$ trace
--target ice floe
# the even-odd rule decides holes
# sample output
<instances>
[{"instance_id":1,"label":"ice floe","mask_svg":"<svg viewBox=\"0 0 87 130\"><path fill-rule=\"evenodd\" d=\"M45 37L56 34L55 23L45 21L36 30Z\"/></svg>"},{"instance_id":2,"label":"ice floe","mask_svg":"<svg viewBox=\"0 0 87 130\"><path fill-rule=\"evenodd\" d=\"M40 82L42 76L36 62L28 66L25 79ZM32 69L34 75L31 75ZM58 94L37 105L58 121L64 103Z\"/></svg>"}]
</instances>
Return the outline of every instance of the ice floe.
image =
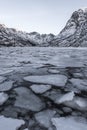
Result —
<instances>
[{"instance_id":1,"label":"ice floe","mask_svg":"<svg viewBox=\"0 0 87 130\"><path fill-rule=\"evenodd\" d=\"M53 118L53 117L56 113L56 111L50 110L45 110L41 112L40 112L36 114L35 115L35 119L39 122L37 123L41 123L39 124L45 127L48 128L51 126L51 118Z\"/></svg>"},{"instance_id":2,"label":"ice floe","mask_svg":"<svg viewBox=\"0 0 87 130\"><path fill-rule=\"evenodd\" d=\"M42 84L48 84L58 86L60 87L61 85L62 87L65 86L65 85L67 81L67 77L63 75L39 75L41 76L34 75L36 76L32 76L24 77L24 80L27 81L35 83L42 83L40 84L44 83Z\"/></svg>"},{"instance_id":3,"label":"ice floe","mask_svg":"<svg viewBox=\"0 0 87 130\"><path fill-rule=\"evenodd\" d=\"M0 91L7 91L11 89L13 84L13 81L7 81L1 84L0 85Z\"/></svg>"},{"instance_id":4,"label":"ice floe","mask_svg":"<svg viewBox=\"0 0 87 130\"><path fill-rule=\"evenodd\" d=\"M53 118L52 121L53 124L56 128L56 130L87 130L87 123L85 120L85 123L83 119L83 121L78 121L72 117L68 117L66 118L63 117L59 118ZM81 118L81 117L80 116L80 118Z\"/></svg>"},{"instance_id":5,"label":"ice floe","mask_svg":"<svg viewBox=\"0 0 87 130\"><path fill-rule=\"evenodd\" d=\"M18 87L20 88L16 88L15 90L18 95L16 98L16 100L14 106L17 107L22 108L33 111L39 111L43 108L45 107L44 101L43 103L40 98L32 93L29 89L22 87Z\"/></svg>"},{"instance_id":6,"label":"ice floe","mask_svg":"<svg viewBox=\"0 0 87 130\"><path fill-rule=\"evenodd\" d=\"M33 90L31 91L34 91L36 93L43 93L50 89L51 89L51 85L35 85L35 84L29 87Z\"/></svg>"},{"instance_id":7,"label":"ice floe","mask_svg":"<svg viewBox=\"0 0 87 130\"><path fill-rule=\"evenodd\" d=\"M75 95L74 92L70 92L66 94L61 97L59 98L61 99L57 99L56 102L60 104L68 101L72 101Z\"/></svg>"},{"instance_id":8,"label":"ice floe","mask_svg":"<svg viewBox=\"0 0 87 130\"><path fill-rule=\"evenodd\" d=\"M87 92L87 80L79 79L72 78L70 81L73 85L75 87L79 90L86 90Z\"/></svg>"},{"instance_id":9,"label":"ice floe","mask_svg":"<svg viewBox=\"0 0 87 130\"><path fill-rule=\"evenodd\" d=\"M0 83L2 83L6 78L1 76L0 77Z\"/></svg>"},{"instance_id":10,"label":"ice floe","mask_svg":"<svg viewBox=\"0 0 87 130\"><path fill-rule=\"evenodd\" d=\"M9 118L3 117L5 116L0 116L0 130L17 130L17 128L21 126L23 123L24 125L24 121L22 120L15 119Z\"/></svg>"},{"instance_id":11,"label":"ice floe","mask_svg":"<svg viewBox=\"0 0 87 130\"><path fill-rule=\"evenodd\" d=\"M8 98L8 95L3 92L1 92L0 95L0 105L3 105L4 101L5 103Z\"/></svg>"}]
</instances>

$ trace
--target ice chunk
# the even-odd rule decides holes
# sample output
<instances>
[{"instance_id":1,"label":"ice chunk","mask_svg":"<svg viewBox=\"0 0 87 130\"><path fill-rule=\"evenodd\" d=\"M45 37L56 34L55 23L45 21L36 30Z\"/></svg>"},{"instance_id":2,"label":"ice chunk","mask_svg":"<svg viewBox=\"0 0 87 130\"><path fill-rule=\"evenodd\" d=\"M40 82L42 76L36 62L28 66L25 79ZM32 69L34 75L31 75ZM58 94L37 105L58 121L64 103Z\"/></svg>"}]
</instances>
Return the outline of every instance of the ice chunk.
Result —
<instances>
[{"instance_id":1,"label":"ice chunk","mask_svg":"<svg viewBox=\"0 0 87 130\"><path fill-rule=\"evenodd\" d=\"M0 83L2 83L5 79L5 77L0 76Z\"/></svg>"},{"instance_id":2,"label":"ice chunk","mask_svg":"<svg viewBox=\"0 0 87 130\"><path fill-rule=\"evenodd\" d=\"M9 73L13 72L13 70L11 69L5 68L7 69L3 68L5 69L0 70L0 75L8 74Z\"/></svg>"},{"instance_id":3,"label":"ice chunk","mask_svg":"<svg viewBox=\"0 0 87 130\"><path fill-rule=\"evenodd\" d=\"M58 104L63 103L67 101L72 101L75 95L74 92L70 92L64 95L59 99L56 99L56 103L60 103Z\"/></svg>"},{"instance_id":4,"label":"ice chunk","mask_svg":"<svg viewBox=\"0 0 87 130\"><path fill-rule=\"evenodd\" d=\"M51 118L53 118L53 117L56 113L56 111L52 110L45 110L36 114L35 115L35 119L36 119L39 124L40 122L40 125L42 125L47 128L49 128L51 124Z\"/></svg>"},{"instance_id":5,"label":"ice chunk","mask_svg":"<svg viewBox=\"0 0 87 130\"><path fill-rule=\"evenodd\" d=\"M36 93L43 93L50 89L51 89L51 85L35 85L35 84L29 87L33 90L31 91L34 91Z\"/></svg>"},{"instance_id":6,"label":"ice chunk","mask_svg":"<svg viewBox=\"0 0 87 130\"><path fill-rule=\"evenodd\" d=\"M43 75L38 76L34 75L36 76L32 76L24 77L24 80L35 83L42 83L40 84L44 83L42 84L48 84L58 86L65 86L65 85L67 81L67 77L63 75L59 75L55 74L57 75L45 75L41 76Z\"/></svg>"},{"instance_id":7,"label":"ice chunk","mask_svg":"<svg viewBox=\"0 0 87 130\"><path fill-rule=\"evenodd\" d=\"M80 90L86 90L87 92L87 81L82 79L78 79L72 78L70 81L74 86L75 87Z\"/></svg>"},{"instance_id":8,"label":"ice chunk","mask_svg":"<svg viewBox=\"0 0 87 130\"><path fill-rule=\"evenodd\" d=\"M8 98L8 95L2 92L0 94L0 105L3 105L4 101L5 103Z\"/></svg>"},{"instance_id":9,"label":"ice chunk","mask_svg":"<svg viewBox=\"0 0 87 130\"><path fill-rule=\"evenodd\" d=\"M15 105L14 106L22 108L33 111L39 111L45 107L44 101L43 103L40 98L32 93L33 92L28 89L23 87L18 87L20 88L16 88L15 90L18 95L16 98Z\"/></svg>"},{"instance_id":10,"label":"ice chunk","mask_svg":"<svg viewBox=\"0 0 87 130\"><path fill-rule=\"evenodd\" d=\"M23 124L24 124L24 121L22 120L15 119L7 118L3 117L5 116L0 116L0 130L17 130L17 128Z\"/></svg>"},{"instance_id":11,"label":"ice chunk","mask_svg":"<svg viewBox=\"0 0 87 130\"><path fill-rule=\"evenodd\" d=\"M85 99L81 98L80 99L79 97L74 100L74 101L79 107L83 108L87 107L87 101Z\"/></svg>"},{"instance_id":12,"label":"ice chunk","mask_svg":"<svg viewBox=\"0 0 87 130\"><path fill-rule=\"evenodd\" d=\"M53 74L57 74L61 72L60 71L56 69L49 69L48 72Z\"/></svg>"},{"instance_id":13,"label":"ice chunk","mask_svg":"<svg viewBox=\"0 0 87 130\"><path fill-rule=\"evenodd\" d=\"M65 113L71 113L72 111L72 109L68 107L64 107L62 108Z\"/></svg>"},{"instance_id":14,"label":"ice chunk","mask_svg":"<svg viewBox=\"0 0 87 130\"><path fill-rule=\"evenodd\" d=\"M11 89L12 87L13 81L7 81L1 84L0 85L0 91L7 91Z\"/></svg>"},{"instance_id":15,"label":"ice chunk","mask_svg":"<svg viewBox=\"0 0 87 130\"><path fill-rule=\"evenodd\" d=\"M67 117L69 118L60 117L62 118L53 118L52 121L53 124L56 128L56 130L87 130L87 122L85 121L78 121L72 117Z\"/></svg>"}]
</instances>

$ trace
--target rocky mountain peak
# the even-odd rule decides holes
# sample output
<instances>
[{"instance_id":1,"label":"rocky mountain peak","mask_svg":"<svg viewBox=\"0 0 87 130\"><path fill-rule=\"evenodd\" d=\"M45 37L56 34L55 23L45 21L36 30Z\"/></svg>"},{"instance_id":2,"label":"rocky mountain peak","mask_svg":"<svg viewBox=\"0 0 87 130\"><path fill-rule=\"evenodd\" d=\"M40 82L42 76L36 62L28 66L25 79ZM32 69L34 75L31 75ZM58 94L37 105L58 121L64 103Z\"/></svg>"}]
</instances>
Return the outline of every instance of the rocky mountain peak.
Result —
<instances>
[{"instance_id":1,"label":"rocky mountain peak","mask_svg":"<svg viewBox=\"0 0 87 130\"><path fill-rule=\"evenodd\" d=\"M84 9L80 9L78 10L73 12L70 19L68 21L65 27L65 28L69 28L73 26L77 28L78 27L82 25L83 23L87 22L87 9L82 10Z\"/></svg>"},{"instance_id":2,"label":"rocky mountain peak","mask_svg":"<svg viewBox=\"0 0 87 130\"><path fill-rule=\"evenodd\" d=\"M80 24L84 22L85 21L87 21L87 8L83 9L85 10L81 9L79 9L79 10L74 12L71 17L72 20L77 24L77 23Z\"/></svg>"},{"instance_id":3,"label":"rocky mountain peak","mask_svg":"<svg viewBox=\"0 0 87 130\"><path fill-rule=\"evenodd\" d=\"M71 46L74 47L79 47L79 46L83 47L87 47L87 8L83 9L80 9L72 13L71 17L66 24L66 25L63 30L59 33L59 35L54 38L51 43L51 45L58 46L67 47Z\"/></svg>"}]
</instances>

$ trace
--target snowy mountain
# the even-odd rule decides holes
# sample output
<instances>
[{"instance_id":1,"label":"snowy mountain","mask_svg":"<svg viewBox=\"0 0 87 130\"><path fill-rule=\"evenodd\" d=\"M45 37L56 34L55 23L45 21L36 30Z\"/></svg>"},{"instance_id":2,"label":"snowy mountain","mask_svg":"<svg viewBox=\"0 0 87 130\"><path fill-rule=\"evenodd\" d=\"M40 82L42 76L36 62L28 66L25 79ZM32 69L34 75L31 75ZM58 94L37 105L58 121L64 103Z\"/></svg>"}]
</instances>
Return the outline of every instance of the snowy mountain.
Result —
<instances>
[{"instance_id":1,"label":"snowy mountain","mask_svg":"<svg viewBox=\"0 0 87 130\"><path fill-rule=\"evenodd\" d=\"M87 9L79 9L79 10L74 12L71 17L68 21L65 27L60 33L59 35L58 35L52 40L51 45L54 46L69 47L69 46L76 47L80 47L78 46L83 47L87 47Z\"/></svg>"},{"instance_id":2,"label":"snowy mountain","mask_svg":"<svg viewBox=\"0 0 87 130\"><path fill-rule=\"evenodd\" d=\"M4 25L0 24L0 46L51 46L68 47L70 46L75 47L87 47L87 9L80 9L77 11L73 12L72 16L71 17L66 24L66 25L63 30L58 34L60 35L56 35L56 36L52 34L42 34L42 35L36 32L27 33L25 32L15 30L17 29L8 28Z\"/></svg>"},{"instance_id":3,"label":"snowy mountain","mask_svg":"<svg viewBox=\"0 0 87 130\"><path fill-rule=\"evenodd\" d=\"M48 46L50 41L54 38L54 35L52 34L47 34L49 35L44 34L40 35L40 34L36 32L28 33L20 31L16 31L18 30L12 28L8 28L4 25L0 24L0 46L41 46L45 45L43 46Z\"/></svg>"}]
</instances>

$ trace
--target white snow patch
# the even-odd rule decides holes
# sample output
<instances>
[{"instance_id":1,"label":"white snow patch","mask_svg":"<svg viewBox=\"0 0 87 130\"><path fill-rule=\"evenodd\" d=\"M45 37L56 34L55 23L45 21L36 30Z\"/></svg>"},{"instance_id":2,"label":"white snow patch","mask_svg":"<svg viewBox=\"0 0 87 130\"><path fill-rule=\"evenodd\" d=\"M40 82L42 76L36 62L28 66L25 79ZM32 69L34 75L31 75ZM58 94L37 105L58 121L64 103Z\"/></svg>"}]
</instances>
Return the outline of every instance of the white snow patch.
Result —
<instances>
[{"instance_id":1,"label":"white snow patch","mask_svg":"<svg viewBox=\"0 0 87 130\"><path fill-rule=\"evenodd\" d=\"M60 34L63 38L64 35L64 37L68 36L67 37L74 34L76 30L75 26L70 27L69 29L67 29Z\"/></svg>"}]
</instances>

